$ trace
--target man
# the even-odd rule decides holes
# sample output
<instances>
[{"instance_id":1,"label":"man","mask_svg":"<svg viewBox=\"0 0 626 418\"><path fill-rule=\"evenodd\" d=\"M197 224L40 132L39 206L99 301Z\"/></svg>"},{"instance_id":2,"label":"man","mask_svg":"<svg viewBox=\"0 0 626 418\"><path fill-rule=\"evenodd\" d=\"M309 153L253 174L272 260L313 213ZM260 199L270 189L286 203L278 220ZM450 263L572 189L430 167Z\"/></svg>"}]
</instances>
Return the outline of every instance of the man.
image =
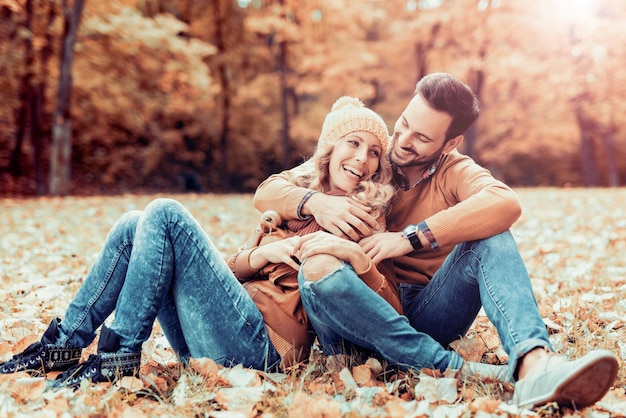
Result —
<instances>
[{"instance_id":1,"label":"man","mask_svg":"<svg viewBox=\"0 0 626 418\"><path fill-rule=\"evenodd\" d=\"M255 195L255 206L260 210L275 209L286 219L311 216L330 233L357 240L375 264L390 259L378 266L388 279L396 282L405 315L399 315L359 281L353 271L324 260L317 262L305 260L300 272L300 284L303 303L325 352L331 353L348 344L378 352L393 363L414 368L460 369L462 374L481 376L488 374L480 364L466 362L457 354L444 348L453 340L465 334L482 306L497 329L504 348L509 355L509 373L516 382L514 402L521 406L538 406L551 402L579 408L591 405L603 397L616 379L618 368L616 356L608 350L596 350L572 362L554 353L545 326L540 316L528 273L509 229L522 213L516 193L468 157L455 150L464 140L463 134L479 116L479 103L472 91L455 77L444 73L434 73L418 81L415 93L396 123L388 157L395 170L395 182L399 189L388 218L388 232L371 235L369 231L373 221L364 207L348 199L316 193L288 184L285 173L272 176L260 185Z\"/></svg>"}]
</instances>

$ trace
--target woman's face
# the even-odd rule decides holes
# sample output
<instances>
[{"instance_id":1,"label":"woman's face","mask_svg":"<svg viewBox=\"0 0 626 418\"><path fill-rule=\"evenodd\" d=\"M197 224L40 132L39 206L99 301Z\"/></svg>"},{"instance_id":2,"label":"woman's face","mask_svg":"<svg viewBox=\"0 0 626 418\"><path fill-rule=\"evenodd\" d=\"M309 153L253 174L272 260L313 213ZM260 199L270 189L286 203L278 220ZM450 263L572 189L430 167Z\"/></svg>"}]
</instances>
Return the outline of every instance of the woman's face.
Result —
<instances>
[{"instance_id":1,"label":"woman's face","mask_svg":"<svg viewBox=\"0 0 626 418\"><path fill-rule=\"evenodd\" d=\"M335 190L339 189L348 192L352 192L361 181L369 179L377 170L379 166L382 153L382 148L379 141L375 135L369 132L357 131L349 134L339 139L332 152L329 164L329 181L331 190Z\"/></svg>"}]
</instances>

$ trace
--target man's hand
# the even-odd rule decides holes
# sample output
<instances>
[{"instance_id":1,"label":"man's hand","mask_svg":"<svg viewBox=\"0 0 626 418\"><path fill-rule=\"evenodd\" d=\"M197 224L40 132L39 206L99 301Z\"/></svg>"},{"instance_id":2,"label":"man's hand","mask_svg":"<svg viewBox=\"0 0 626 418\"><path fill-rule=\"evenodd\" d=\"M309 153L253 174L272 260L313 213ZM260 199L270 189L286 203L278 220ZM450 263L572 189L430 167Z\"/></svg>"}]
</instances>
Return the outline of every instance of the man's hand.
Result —
<instances>
[{"instance_id":1,"label":"man's hand","mask_svg":"<svg viewBox=\"0 0 626 418\"><path fill-rule=\"evenodd\" d=\"M359 241L359 245L372 260L376 264L377 264L386 259L401 256L407 254L414 250L408 240L402 236L401 232L385 232L366 237Z\"/></svg>"},{"instance_id":2,"label":"man's hand","mask_svg":"<svg viewBox=\"0 0 626 418\"><path fill-rule=\"evenodd\" d=\"M372 230L376 230L379 227L375 219L369 214L370 208L346 196L330 196L323 193L316 193L311 196L302 209L303 214L309 214L313 216L318 224L326 230L334 235L344 238L349 238L356 242L362 237L367 237L372 234Z\"/></svg>"}]
</instances>

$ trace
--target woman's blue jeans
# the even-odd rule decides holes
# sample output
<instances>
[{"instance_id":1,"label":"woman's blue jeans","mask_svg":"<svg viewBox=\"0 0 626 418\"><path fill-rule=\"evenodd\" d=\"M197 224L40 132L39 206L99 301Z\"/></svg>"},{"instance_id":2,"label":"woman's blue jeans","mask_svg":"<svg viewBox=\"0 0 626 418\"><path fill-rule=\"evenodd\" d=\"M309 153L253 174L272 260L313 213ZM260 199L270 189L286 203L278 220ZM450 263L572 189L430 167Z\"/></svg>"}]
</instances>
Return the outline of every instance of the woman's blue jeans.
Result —
<instances>
[{"instance_id":1,"label":"woman's blue jeans","mask_svg":"<svg viewBox=\"0 0 626 418\"><path fill-rule=\"evenodd\" d=\"M69 306L60 327L61 335L57 343L85 347L93 341L96 330L112 312L116 311L111 329L120 336L121 352L139 352L143 342L149 338L156 317L173 349L182 359L208 357L224 365L240 364L262 370L273 369L280 359L270 340L262 315L247 292L237 280L202 227L180 203L170 199L157 199L149 204L144 211L133 211L123 215L110 231L99 257L88 273L81 288Z\"/></svg>"},{"instance_id":2,"label":"woman's blue jeans","mask_svg":"<svg viewBox=\"0 0 626 418\"><path fill-rule=\"evenodd\" d=\"M497 330L505 350L509 355L509 371L514 375L520 357L536 347L551 347L545 325L540 316L528 273L511 232L504 232L491 238L458 244L426 286L401 284L399 289L405 315L400 315L378 295L365 285L347 264L318 281L308 281L300 271L299 279L303 303L324 350L328 354L340 352L353 345L378 353L397 366L414 368L459 369L464 361L458 354L443 347L467 332L482 306Z\"/></svg>"}]
</instances>

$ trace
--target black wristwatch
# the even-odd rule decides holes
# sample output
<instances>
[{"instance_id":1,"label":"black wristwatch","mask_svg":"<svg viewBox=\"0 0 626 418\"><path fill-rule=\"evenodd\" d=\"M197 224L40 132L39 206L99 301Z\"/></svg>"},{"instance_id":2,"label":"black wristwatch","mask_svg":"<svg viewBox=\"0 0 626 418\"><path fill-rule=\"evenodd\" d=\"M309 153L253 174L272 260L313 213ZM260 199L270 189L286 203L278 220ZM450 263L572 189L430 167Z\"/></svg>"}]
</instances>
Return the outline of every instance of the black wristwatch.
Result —
<instances>
[{"instance_id":1,"label":"black wristwatch","mask_svg":"<svg viewBox=\"0 0 626 418\"><path fill-rule=\"evenodd\" d=\"M415 224L410 224L403 229L402 234L403 237L409 240L410 243L414 250L416 251L422 248L423 246L418 236L418 226Z\"/></svg>"}]
</instances>

